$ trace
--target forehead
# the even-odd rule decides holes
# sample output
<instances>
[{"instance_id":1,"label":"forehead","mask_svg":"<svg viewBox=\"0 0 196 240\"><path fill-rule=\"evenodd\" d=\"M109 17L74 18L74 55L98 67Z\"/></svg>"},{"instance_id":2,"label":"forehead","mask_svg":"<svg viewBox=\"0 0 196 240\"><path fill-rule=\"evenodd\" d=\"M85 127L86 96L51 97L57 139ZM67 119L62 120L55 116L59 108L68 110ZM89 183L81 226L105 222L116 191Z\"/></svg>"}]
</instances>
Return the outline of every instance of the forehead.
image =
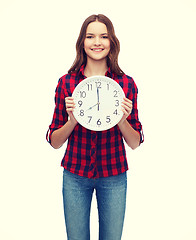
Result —
<instances>
[{"instance_id":1,"label":"forehead","mask_svg":"<svg viewBox=\"0 0 196 240\"><path fill-rule=\"evenodd\" d=\"M86 33L90 33L97 34L107 33L107 31L108 33L107 28L105 24L101 22L95 21L96 22L91 22L87 27Z\"/></svg>"}]
</instances>

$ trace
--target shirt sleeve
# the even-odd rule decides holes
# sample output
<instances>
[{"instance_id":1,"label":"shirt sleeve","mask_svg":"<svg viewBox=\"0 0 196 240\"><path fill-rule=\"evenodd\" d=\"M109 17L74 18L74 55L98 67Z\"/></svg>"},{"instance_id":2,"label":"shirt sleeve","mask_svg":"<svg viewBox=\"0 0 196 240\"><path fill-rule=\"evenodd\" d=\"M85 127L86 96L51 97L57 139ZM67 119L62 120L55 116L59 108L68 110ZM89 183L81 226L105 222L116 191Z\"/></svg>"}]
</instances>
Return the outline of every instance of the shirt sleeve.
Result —
<instances>
[{"instance_id":1,"label":"shirt sleeve","mask_svg":"<svg viewBox=\"0 0 196 240\"><path fill-rule=\"evenodd\" d=\"M47 141L51 144L51 136L54 131L60 128L66 123L68 119L68 115L66 111L65 104L65 91L64 91L62 79L59 79L58 84L55 91L55 107L53 116L52 121L47 132L46 137Z\"/></svg>"},{"instance_id":2,"label":"shirt sleeve","mask_svg":"<svg viewBox=\"0 0 196 240\"><path fill-rule=\"evenodd\" d=\"M141 122L139 121L137 105L137 101L138 89L134 81L133 81L131 85L130 91L130 95L129 93L128 97L132 102L133 106L131 114L128 116L127 120L134 129L135 130L140 134L140 143L144 142L144 136Z\"/></svg>"}]
</instances>

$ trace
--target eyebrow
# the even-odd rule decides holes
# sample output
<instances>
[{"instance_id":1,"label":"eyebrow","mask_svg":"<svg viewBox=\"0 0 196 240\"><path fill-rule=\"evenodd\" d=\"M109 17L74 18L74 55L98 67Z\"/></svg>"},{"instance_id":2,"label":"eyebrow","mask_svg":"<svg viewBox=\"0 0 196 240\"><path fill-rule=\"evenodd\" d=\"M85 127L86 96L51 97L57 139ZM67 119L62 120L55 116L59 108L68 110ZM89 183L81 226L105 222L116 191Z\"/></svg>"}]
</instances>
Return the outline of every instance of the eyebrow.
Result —
<instances>
[{"instance_id":1,"label":"eyebrow","mask_svg":"<svg viewBox=\"0 0 196 240\"><path fill-rule=\"evenodd\" d=\"M96 34L90 33L86 33L86 35L94 35ZM103 34L99 34L102 35L108 35L108 33L101 33Z\"/></svg>"}]
</instances>

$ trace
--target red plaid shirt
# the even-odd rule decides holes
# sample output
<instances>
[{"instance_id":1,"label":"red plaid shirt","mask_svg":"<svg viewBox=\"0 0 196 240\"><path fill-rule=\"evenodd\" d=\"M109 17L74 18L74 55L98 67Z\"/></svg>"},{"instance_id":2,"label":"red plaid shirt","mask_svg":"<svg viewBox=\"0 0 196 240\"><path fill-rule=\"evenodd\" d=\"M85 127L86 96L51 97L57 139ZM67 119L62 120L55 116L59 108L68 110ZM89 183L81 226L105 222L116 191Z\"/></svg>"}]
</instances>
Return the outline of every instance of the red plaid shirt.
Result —
<instances>
[{"instance_id":1,"label":"red plaid shirt","mask_svg":"<svg viewBox=\"0 0 196 240\"><path fill-rule=\"evenodd\" d=\"M92 131L85 128L78 123L69 137L66 151L61 163L61 164L66 170L84 177L93 178L106 177L120 174L128 170L128 166L123 138L118 125L108 130L102 131ZM51 144L51 136L54 131L64 125L68 119L68 115L65 106L65 97L71 96L76 85L85 78L84 73L84 66L82 66L79 72L65 75L60 78L56 89L55 98L55 104L56 104L53 117L52 122L47 133L47 141ZM135 130L139 132L140 136L140 143L144 141L143 137L142 126L138 119L137 100L137 87L132 78L126 75L119 76L111 72L109 68L105 75L113 79L118 82L125 92L125 96L133 101L133 109L131 114L127 119L128 121Z\"/></svg>"}]
</instances>

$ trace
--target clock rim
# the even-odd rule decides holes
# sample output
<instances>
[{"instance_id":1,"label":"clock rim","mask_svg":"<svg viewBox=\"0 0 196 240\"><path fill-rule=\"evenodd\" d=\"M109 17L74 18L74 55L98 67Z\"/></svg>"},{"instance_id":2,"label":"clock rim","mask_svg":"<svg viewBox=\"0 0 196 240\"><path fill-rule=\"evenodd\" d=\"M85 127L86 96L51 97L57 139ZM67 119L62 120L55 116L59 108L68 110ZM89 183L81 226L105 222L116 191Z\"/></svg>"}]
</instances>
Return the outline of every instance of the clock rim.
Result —
<instances>
[{"instance_id":1,"label":"clock rim","mask_svg":"<svg viewBox=\"0 0 196 240\"><path fill-rule=\"evenodd\" d=\"M112 83L116 85L119 89L119 90L123 96L124 98L125 96L125 94L122 87L121 87L119 83L118 83L112 78L105 76L100 75L96 75L94 76L88 77L79 82L76 86L72 94L73 99L74 98L76 91L77 93L77 88L78 88L87 82L93 79L94 80L101 79L99 78L104 79L106 79L110 81L112 81ZM123 115L123 112L120 113L119 121L117 123L113 124L112 125L107 127L108 128L102 128L102 129L90 127L88 124L87 127L84 123L84 125L80 123L80 117L78 121L78 118L74 112L73 110L73 114L79 124L85 128L89 130L99 132L108 130L114 127L118 124L121 119Z\"/></svg>"}]
</instances>

